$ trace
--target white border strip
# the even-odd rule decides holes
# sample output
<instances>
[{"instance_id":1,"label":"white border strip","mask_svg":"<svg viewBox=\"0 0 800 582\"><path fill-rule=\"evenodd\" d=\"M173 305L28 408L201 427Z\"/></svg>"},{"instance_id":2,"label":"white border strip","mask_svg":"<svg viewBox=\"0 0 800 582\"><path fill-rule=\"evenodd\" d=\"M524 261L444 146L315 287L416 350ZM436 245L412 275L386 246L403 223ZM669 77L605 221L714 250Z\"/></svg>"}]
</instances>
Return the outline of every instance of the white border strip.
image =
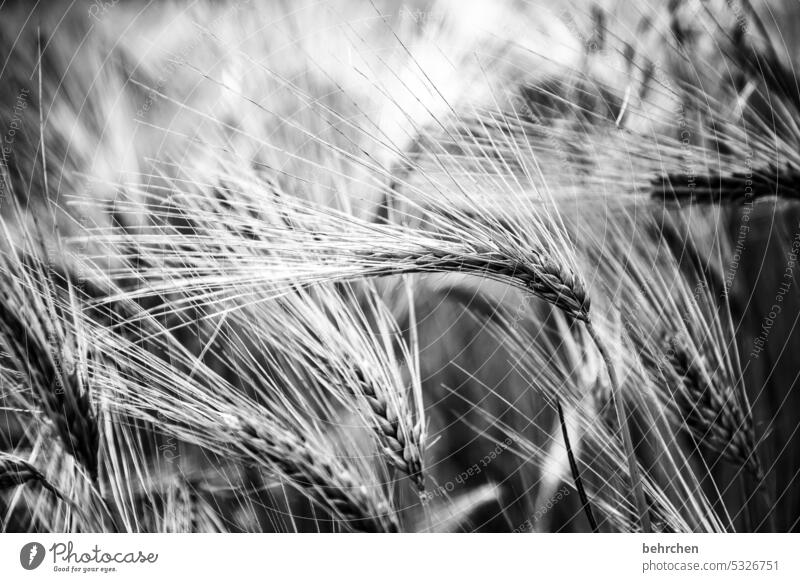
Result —
<instances>
[{"instance_id":1,"label":"white border strip","mask_svg":"<svg viewBox=\"0 0 800 582\"><path fill-rule=\"evenodd\" d=\"M68 580L98 579L119 581L180 580L213 580L219 582L247 580L288 580L396 582L493 581L653 580L800 581L800 534L639 535L635 534L405 534L387 535L345 534L2 534L0 540L0 580ZM35 569L27 570L21 565L24 560L41 562Z\"/></svg>"}]
</instances>

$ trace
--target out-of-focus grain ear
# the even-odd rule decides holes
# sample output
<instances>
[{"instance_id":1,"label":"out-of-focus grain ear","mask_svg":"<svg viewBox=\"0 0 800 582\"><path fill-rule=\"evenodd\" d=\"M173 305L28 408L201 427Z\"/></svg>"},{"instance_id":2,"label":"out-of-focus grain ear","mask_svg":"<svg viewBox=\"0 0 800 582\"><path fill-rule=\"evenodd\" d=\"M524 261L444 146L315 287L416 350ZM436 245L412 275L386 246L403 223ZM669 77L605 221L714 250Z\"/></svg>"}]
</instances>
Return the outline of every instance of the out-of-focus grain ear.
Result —
<instances>
[{"instance_id":1,"label":"out-of-focus grain ear","mask_svg":"<svg viewBox=\"0 0 800 582\"><path fill-rule=\"evenodd\" d=\"M607 28L605 11L597 3L591 6L592 30L592 35L587 46L588 52L600 52L605 49Z\"/></svg>"}]
</instances>

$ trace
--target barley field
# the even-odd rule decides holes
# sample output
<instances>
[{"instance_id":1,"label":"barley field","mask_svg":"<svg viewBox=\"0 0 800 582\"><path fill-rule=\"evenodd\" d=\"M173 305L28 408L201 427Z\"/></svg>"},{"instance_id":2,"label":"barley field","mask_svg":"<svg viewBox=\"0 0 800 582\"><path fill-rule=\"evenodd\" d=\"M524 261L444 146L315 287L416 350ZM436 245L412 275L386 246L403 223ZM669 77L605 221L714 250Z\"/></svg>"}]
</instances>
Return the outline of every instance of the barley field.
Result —
<instances>
[{"instance_id":1,"label":"barley field","mask_svg":"<svg viewBox=\"0 0 800 582\"><path fill-rule=\"evenodd\" d=\"M800 4L767 0L574 0L275 0L0 3L0 531L27 532L800 532L800 265L800 89L793 65L800 62Z\"/></svg>"}]
</instances>

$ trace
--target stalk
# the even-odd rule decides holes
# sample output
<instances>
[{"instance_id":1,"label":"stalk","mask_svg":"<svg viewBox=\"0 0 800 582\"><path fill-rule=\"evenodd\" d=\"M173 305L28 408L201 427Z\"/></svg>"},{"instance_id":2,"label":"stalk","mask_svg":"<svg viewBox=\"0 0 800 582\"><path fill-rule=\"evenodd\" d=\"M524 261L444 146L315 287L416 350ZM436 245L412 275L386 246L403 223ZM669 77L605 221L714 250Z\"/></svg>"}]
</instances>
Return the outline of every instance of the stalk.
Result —
<instances>
[{"instance_id":1,"label":"stalk","mask_svg":"<svg viewBox=\"0 0 800 582\"><path fill-rule=\"evenodd\" d=\"M614 403L616 413L622 436L624 450L627 458L630 477L636 505L643 533L652 533L652 528L639 470L635 455L634 447L627 420L624 404L621 397L616 371L610 356L604 344L597 333L587 314L584 323L586 329L598 350L605 364L611 386L611 397Z\"/></svg>"},{"instance_id":2,"label":"stalk","mask_svg":"<svg viewBox=\"0 0 800 582\"><path fill-rule=\"evenodd\" d=\"M593 533L598 533L598 526L584 488L583 481L575 458L573 453L568 434L568 432L560 399L556 398L556 405L563 436L573 478L574 484L578 493L583 509L585 513L591 529Z\"/></svg>"}]
</instances>

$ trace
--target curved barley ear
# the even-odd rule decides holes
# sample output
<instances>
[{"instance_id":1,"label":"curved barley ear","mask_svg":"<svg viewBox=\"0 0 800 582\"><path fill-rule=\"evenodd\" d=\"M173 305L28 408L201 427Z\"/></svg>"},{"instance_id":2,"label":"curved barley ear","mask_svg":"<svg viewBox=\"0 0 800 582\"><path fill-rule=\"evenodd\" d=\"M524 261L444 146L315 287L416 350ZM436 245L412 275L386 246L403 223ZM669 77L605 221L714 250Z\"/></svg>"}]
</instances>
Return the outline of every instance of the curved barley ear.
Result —
<instances>
[{"instance_id":1,"label":"curved barley ear","mask_svg":"<svg viewBox=\"0 0 800 582\"><path fill-rule=\"evenodd\" d=\"M740 402L733 387L721 385L716 376L709 368L706 359L701 354L693 354L688 343L680 340L676 335L667 342L665 348L670 370L677 384L675 399L679 414L686 427L701 445L714 452L735 465L746 467L760 483L765 477L756 449L757 443L751 414Z\"/></svg>"},{"instance_id":2,"label":"curved barley ear","mask_svg":"<svg viewBox=\"0 0 800 582\"><path fill-rule=\"evenodd\" d=\"M533 251L527 261L518 260L487 248L463 254L437 250L421 251L417 253L372 253L364 254L363 258L370 262L386 263L387 274L410 273L461 272L483 276L508 282L515 282L539 298L554 305L576 320L587 321L589 316L590 301L579 278L567 269Z\"/></svg>"},{"instance_id":3,"label":"curved barley ear","mask_svg":"<svg viewBox=\"0 0 800 582\"><path fill-rule=\"evenodd\" d=\"M49 482L42 472L33 465L21 458L4 452L0 452L0 490L8 489L31 482L36 482L59 499L63 499L63 496L54 485Z\"/></svg>"},{"instance_id":4,"label":"curved barley ear","mask_svg":"<svg viewBox=\"0 0 800 582\"><path fill-rule=\"evenodd\" d=\"M243 457L272 468L280 475L288 479L292 484L344 522L345 526L355 531L376 532L398 532L399 526L394 511L382 496L376 496L364 483L359 483L347 468L332 458L319 454L318 449L310 445L302 435L274 426L271 420L269 429L264 428L260 423L235 414L225 416L225 421L235 446Z\"/></svg>"}]
</instances>

